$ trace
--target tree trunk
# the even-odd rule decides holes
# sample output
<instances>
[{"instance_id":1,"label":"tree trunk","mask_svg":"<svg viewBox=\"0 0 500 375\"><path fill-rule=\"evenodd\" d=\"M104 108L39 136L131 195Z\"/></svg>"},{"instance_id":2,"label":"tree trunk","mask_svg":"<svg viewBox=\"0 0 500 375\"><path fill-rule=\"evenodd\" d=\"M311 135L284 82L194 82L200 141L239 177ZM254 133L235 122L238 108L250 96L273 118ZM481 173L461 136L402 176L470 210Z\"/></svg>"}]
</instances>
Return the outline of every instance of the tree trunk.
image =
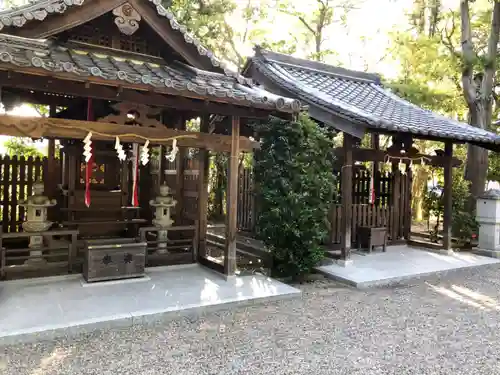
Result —
<instances>
[{"instance_id":1,"label":"tree trunk","mask_svg":"<svg viewBox=\"0 0 500 375\"><path fill-rule=\"evenodd\" d=\"M488 153L486 149L476 146L468 145L468 149L465 173L465 179L469 181L471 185L469 189L470 193L469 205L469 209L475 210L475 204L477 197L483 193L486 183L488 164ZM486 110L485 112L484 107L479 106L475 111L469 111L469 123L473 126L485 129L488 122L489 123L488 117L492 117Z\"/></svg>"},{"instance_id":2,"label":"tree trunk","mask_svg":"<svg viewBox=\"0 0 500 375\"><path fill-rule=\"evenodd\" d=\"M473 126L483 129L490 129L493 99L493 83L496 71L497 52L500 34L500 0L494 0L487 52L484 61L484 70L478 74L474 74L474 67L476 59L472 37L471 22L471 12L469 6L469 0L461 0L460 6L461 16L461 38L463 62L462 77L463 93L469 110L469 123ZM488 155L487 150L469 144L468 151L465 178L471 182L470 190L469 209L475 211L475 200L485 189L488 164Z\"/></svg>"},{"instance_id":3,"label":"tree trunk","mask_svg":"<svg viewBox=\"0 0 500 375\"><path fill-rule=\"evenodd\" d=\"M469 145L468 150L466 167L465 178L471 183L470 188L471 197L470 208L475 209L475 202L478 196L480 196L484 191L486 184L488 165L488 151L485 149L477 146Z\"/></svg>"}]
</instances>

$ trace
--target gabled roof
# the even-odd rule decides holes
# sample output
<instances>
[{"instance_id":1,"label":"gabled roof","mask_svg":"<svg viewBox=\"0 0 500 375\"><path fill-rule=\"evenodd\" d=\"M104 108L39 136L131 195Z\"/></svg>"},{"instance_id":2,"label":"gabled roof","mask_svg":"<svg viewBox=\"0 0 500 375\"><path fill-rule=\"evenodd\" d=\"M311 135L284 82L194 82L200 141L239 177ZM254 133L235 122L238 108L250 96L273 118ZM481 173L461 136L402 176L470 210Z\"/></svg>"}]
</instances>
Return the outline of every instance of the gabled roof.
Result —
<instances>
[{"instance_id":1,"label":"gabled roof","mask_svg":"<svg viewBox=\"0 0 500 375\"><path fill-rule=\"evenodd\" d=\"M329 65L271 52L256 48L256 55L248 62L246 70L254 69L283 91L309 104L312 117L317 113L328 113L349 121L357 127L375 129L380 131L410 133L418 136L457 140L481 145L490 148L500 144L500 136L488 131L473 127L421 108L399 97L383 87L379 76L335 67ZM336 127L335 121L327 125ZM254 79L259 80L254 74Z\"/></svg>"},{"instance_id":2,"label":"gabled roof","mask_svg":"<svg viewBox=\"0 0 500 375\"><path fill-rule=\"evenodd\" d=\"M11 8L0 11L0 31L5 27L23 27L28 21L43 21L49 14L63 14L69 7L82 5L85 0L39 0L37 1L31 1L26 4L19 6L14 6Z\"/></svg>"},{"instance_id":3,"label":"gabled roof","mask_svg":"<svg viewBox=\"0 0 500 375\"><path fill-rule=\"evenodd\" d=\"M0 11L0 30L6 29L11 27L16 28L22 28L32 22L43 21L48 17L52 15L61 15L75 8L81 7L85 5L92 6L98 6L97 1L93 0L31 0L28 4ZM227 75L235 78L241 83L251 83L248 79L227 67L225 63L220 60L195 37L190 34L185 26L180 24L176 19L173 13L164 7L161 0L129 0L132 6L136 3L144 3L154 8L158 17L163 18L170 27L171 31L180 34L187 45L196 51L201 59L207 59L214 71L220 71ZM35 38L44 38L49 35L39 35Z\"/></svg>"},{"instance_id":4,"label":"gabled roof","mask_svg":"<svg viewBox=\"0 0 500 375\"><path fill-rule=\"evenodd\" d=\"M131 53L118 55L116 50L104 49L97 51L86 50L84 45L60 45L53 41L28 39L0 33L0 70L14 70L31 74L48 75L55 78L71 79L77 81L90 80L94 83L108 84L119 87L131 85L135 88L141 87L146 91L196 98L204 97L208 100L226 102L237 105L287 112L297 112L300 108L300 101L279 96L247 83L242 84L235 78L219 73L203 71L179 62L166 65L163 59Z\"/></svg>"}]
</instances>

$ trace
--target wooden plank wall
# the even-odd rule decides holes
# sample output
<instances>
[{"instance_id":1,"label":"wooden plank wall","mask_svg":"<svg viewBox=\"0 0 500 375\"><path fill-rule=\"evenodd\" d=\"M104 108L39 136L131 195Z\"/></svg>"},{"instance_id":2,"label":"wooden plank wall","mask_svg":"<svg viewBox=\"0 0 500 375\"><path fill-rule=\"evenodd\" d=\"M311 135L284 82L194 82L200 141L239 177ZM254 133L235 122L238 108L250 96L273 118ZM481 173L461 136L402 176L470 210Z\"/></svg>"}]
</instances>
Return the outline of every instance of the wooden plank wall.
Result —
<instances>
[{"instance_id":1,"label":"wooden plank wall","mask_svg":"<svg viewBox=\"0 0 500 375\"><path fill-rule=\"evenodd\" d=\"M17 232L21 230L20 226L24 219L25 213L25 209L18 206L18 202L32 195L34 182L38 180L43 180L44 171L47 169L47 158L38 158L19 156L15 156L11 157L7 156L0 156L0 216L2 219L2 228L4 232Z\"/></svg>"},{"instance_id":2,"label":"wooden plank wall","mask_svg":"<svg viewBox=\"0 0 500 375\"><path fill-rule=\"evenodd\" d=\"M183 219L186 218L190 221L197 220L198 210L198 160L195 158L187 157L182 160L178 157L172 162L166 161L165 165L166 173L166 182L171 189L174 196L176 196L176 172L178 163L183 162L184 164L183 203L182 201ZM189 224L191 223L175 223L175 225L180 225Z\"/></svg>"}]
</instances>

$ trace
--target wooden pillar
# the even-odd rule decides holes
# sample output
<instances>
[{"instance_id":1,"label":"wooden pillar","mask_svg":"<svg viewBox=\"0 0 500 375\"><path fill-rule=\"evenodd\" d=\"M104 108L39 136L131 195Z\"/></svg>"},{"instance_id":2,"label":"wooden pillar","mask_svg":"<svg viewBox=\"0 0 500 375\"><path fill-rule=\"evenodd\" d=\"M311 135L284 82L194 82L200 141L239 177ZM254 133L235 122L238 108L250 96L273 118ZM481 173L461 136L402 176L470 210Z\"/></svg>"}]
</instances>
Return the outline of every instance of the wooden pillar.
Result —
<instances>
[{"instance_id":1,"label":"wooden pillar","mask_svg":"<svg viewBox=\"0 0 500 375\"><path fill-rule=\"evenodd\" d=\"M380 197L380 187L379 172L380 174L379 162L375 161L373 163L374 189L375 200L374 205L377 206L377 202L379 201ZM380 150L380 138L379 134L372 133L371 136L371 148L375 150Z\"/></svg>"},{"instance_id":2,"label":"wooden pillar","mask_svg":"<svg viewBox=\"0 0 500 375\"><path fill-rule=\"evenodd\" d=\"M232 116L232 129L231 134L232 138L231 143L231 151L229 163L228 179L227 202L226 229L225 258L224 256L224 272L226 276L231 276L235 274L236 270L236 248L237 226L237 214L238 192L238 177L239 155L240 118L236 116Z\"/></svg>"},{"instance_id":3,"label":"wooden pillar","mask_svg":"<svg viewBox=\"0 0 500 375\"><path fill-rule=\"evenodd\" d=\"M183 213L184 194L185 168L185 163L186 151L187 151L185 147L179 147L179 151L177 157L176 181L175 184L176 194L176 198L175 198L177 202L176 207L176 221L177 225L183 225L182 219ZM185 130L186 126L186 121L183 115L179 120L176 128L179 130Z\"/></svg>"},{"instance_id":4,"label":"wooden pillar","mask_svg":"<svg viewBox=\"0 0 500 375\"><path fill-rule=\"evenodd\" d=\"M400 214L401 209L400 205L401 189L401 174L399 170L399 162L392 162L392 168L393 180L391 202L391 217L390 215L391 223L391 241L395 241L399 239L400 227Z\"/></svg>"},{"instance_id":5,"label":"wooden pillar","mask_svg":"<svg viewBox=\"0 0 500 375\"><path fill-rule=\"evenodd\" d=\"M56 170L55 147L55 139L52 138L48 140L47 170L47 174L48 175L44 176L45 182L45 194L51 198L53 198L55 194L56 190L57 181ZM51 105L49 111L49 117L56 117L56 106Z\"/></svg>"},{"instance_id":6,"label":"wooden pillar","mask_svg":"<svg viewBox=\"0 0 500 375\"><path fill-rule=\"evenodd\" d=\"M58 179L58 175L56 169L55 146L55 139L51 138L48 141L47 166L46 174L44 177L44 192L50 199L54 199L56 195ZM48 209L48 218L51 220L56 220L57 218L56 208L55 207ZM56 105L51 105L49 111L49 117L56 117Z\"/></svg>"},{"instance_id":7,"label":"wooden pillar","mask_svg":"<svg viewBox=\"0 0 500 375\"><path fill-rule=\"evenodd\" d=\"M207 257L207 248L206 244L207 230L208 200L208 189L209 167L209 151L206 149L200 149L198 156L199 171L198 178L198 237L199 241L197 253L195 259ZM200 132L208 132L209 126L209 115L203 115L201 121L200 128Z\"/></svg>"},{"instance_id":8,"label":"wooden pillar","mask_svg":"<svg viewBox=\"0 0 500 375\"><path fill-rule=\"evenodd\" d=\"M410 162L406 162L406 174L405 178L406 180L405 185L405 189L404 212L404 238L407 240L411 240L412 212L412 193L413 173L411 167Z\"/></svg>"},{"instance_id":9,"label":"wooden pillar","mask_svg":"<svg viewBox=\"0 0 500 375\"><path fill-rule=\"evenodd\" d=\"M444 176L444 188L443 193L444 203L443 226L443 248L448 251L452 249L452 236L451 232L452 212L452 166L453 148L453 144L450 140L445 143L445 153Z\"/></svg>"},{"instance_id":10,"label":"wooden pillar","mask_svg":"<svg viewBox=\"0 0 500 375\"><path fill-rule=\"evenodd\" d=\"M342 205L341 224L341 258L344 260L348 260L350 256L351 244L352 208L353 173L353 154L352 150L353 146L353 138L351 135L344 133L343 138L343 149L344 163L341 172L341 201Z\"/></svg>"}]
</instances>

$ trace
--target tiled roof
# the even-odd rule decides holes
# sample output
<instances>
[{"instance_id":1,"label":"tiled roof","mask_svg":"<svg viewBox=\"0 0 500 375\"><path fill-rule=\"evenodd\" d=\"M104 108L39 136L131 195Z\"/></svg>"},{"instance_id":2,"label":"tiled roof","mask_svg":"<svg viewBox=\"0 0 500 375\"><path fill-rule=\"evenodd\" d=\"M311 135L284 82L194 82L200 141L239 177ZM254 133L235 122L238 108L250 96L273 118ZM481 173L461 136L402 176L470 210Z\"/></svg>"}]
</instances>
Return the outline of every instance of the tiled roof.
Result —
<instances>
[{"instance_id":1,"label":"tiled roof","mask_svg":"<svg viewBox=\"0 0 500 375\"><path fill-rule=\"evenodd\" d=\"M83 5L84 0L36 0L20 6L16 6L0 11L0 31L5 27L23 27L28 22L33 20L42 21L50 14L55 14L53 13L62 14L70 7Z\"/></svg>"},{"instance_id":2,"label":"tiled roof","mask_svg":"<svg viewBox=\"0 0 500 375\"><path fill-rule=\"evenodd\" d=\"M42 21L50 14L62 14L69 8L83 5L84 2L91 2L94 0L32 0L27 4L0 11L0 31L5 27L23 27L27 22L35 20ZM155 7L158 15L167 19L173 31L181 33L186 43L193 45L201 56L209 59L213 67L222 69L226 75L236 78L242 84L251 84L251 80L242 76L237 72L227 67L225 63L220 60L194 36L190 34L185 26L180 24L176 19L173 13L164 7L161 0L142 0L150 3Z\"/></svg>"},{"instance_id":3,"label":"tiled roof","mask_svg":"<svg viewBox=\"0 0 500 375\"><path fill-rule=\"evenodd\" d=\"M299 99L304 103L317 106L325 110L351 120L356 123L384 131L409 133L419 136L429 136L482 144L500 144L500 136L488 131L473 127L421 108L399 97L381 86L380 80L377 75L353 71L270 52L257 49L256 54L251 60L256 69L277 85Z\"/></svg>"},{"instance_id":4,"label":"tiled roof","mask_svg":"<svg viewBox=\"0 0 500 375\"><path fill-rule=\"evenodd\" d=\"M48 40L35 40L0 34L0 66L11 65L21 68L37 68L42 72L74 74L76 80L85 77L94 77L112 81L118 81L116 85L126 83L143 85L159 92L175 90L180 95L189 97L191 93L214 99L221 98L234 104L269 109L292 112L300 109L299 101L278 96L254 86L239 83L236 79L223 74L203 71L178 62L166 65L162 59L130 54L126 57L114 55L104 52L93 52L80 48L75 45L62 46Z\"/></svg>"}]
</instances>

